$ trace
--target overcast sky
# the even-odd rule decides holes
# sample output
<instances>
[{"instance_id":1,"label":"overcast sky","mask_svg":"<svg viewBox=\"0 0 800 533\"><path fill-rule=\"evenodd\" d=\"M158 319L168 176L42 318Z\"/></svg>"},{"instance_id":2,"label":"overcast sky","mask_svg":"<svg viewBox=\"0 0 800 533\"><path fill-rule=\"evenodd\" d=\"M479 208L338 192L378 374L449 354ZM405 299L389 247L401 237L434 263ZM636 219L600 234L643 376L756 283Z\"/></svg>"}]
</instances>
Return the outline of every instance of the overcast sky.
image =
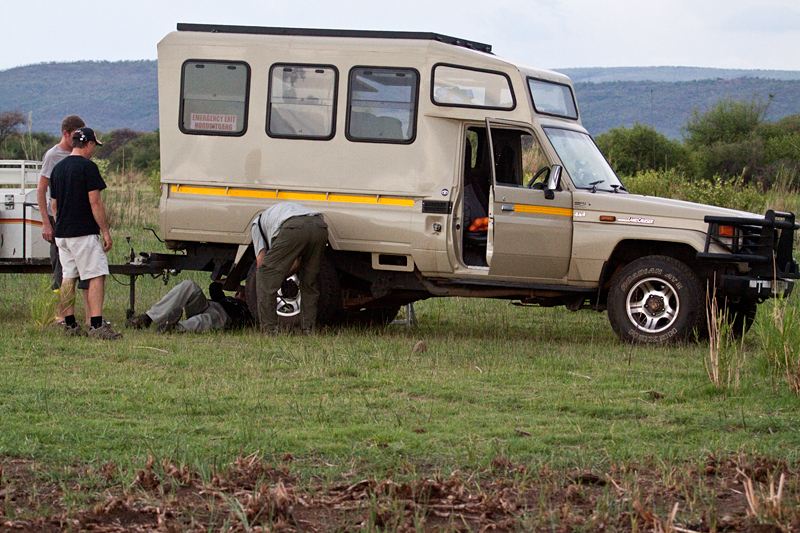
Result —
<instances>
[{"instance_id":1,"label":"overcast sky","mask_svg":"<svg viewBox=\"0 0 800 533\"><path fill-rule=\"evenodd\" d=\"M121 60L156 59L158 42L180 22L193 23L373 30L395 30L435 32L491 44L496 54L533 66L547 68L631 66L683 66L754 69L800 70L800 0L352 0L340 3L334 0L139 0L135 1L95 0L0 0L0 70L37 63L85 60Z\"/></svg>"}]
</instances>

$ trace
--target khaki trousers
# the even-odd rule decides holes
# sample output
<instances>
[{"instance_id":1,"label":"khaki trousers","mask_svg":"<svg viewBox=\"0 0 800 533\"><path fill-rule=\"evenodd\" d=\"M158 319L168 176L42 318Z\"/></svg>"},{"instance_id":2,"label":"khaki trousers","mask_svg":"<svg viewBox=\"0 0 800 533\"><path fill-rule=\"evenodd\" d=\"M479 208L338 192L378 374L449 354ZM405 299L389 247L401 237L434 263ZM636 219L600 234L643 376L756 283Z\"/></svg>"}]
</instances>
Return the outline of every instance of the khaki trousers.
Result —
<instances>
[{"instance_id":1,"label":"khaki trousers","mask_svg":"<svg viewBox=\"0 0 800 533\"><path fill-rule=\"evenodd\" d=\"M256 272L259 320L263 331L272 331L278 328L277 301L277 293L296 259L300 258L300 268L298 274L300 284L302 329L313 330L315 326L319 293L316 283L316 279L319 273L327 240L327 225L321 215L294 216L283 222L277 235L273 238L271 247L267 251L261 265Z\"/></svg>"}]
</instances>

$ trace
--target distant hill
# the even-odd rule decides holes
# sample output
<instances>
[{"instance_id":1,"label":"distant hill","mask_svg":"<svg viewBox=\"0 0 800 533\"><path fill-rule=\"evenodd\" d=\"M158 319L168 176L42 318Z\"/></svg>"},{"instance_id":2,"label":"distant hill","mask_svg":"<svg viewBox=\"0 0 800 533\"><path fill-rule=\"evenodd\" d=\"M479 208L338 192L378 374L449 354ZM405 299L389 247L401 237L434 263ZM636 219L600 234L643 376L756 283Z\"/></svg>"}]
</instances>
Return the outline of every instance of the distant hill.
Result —
<instances>
[{"instance_id":1,"label":"distant hill","mask_svg":"<svg viewBox=\"0 0 800 533\"><path fill-rule=\"evenodd\" d=\"M766 120L775 121L786 116L800 113L800 80L778 80L745 77L736 79L702 80L670 83L643 81L634 82L576 83L575 87L582 123L593 136L622 125L630 127L637 121L650 124L669 138L681 138L681 127L685 126L693 108L703 111L711 107L721 99L729 95L736 100L750 100L755 97L767 101L773 96Z\"/></svg>"},{"instance_id":2,"label":"distant hill","mask_svg":"<svg viewBox=\"0 0 800 533\"><path fill-rule=\"evenodd\" d=\"M585 82L598 83L626 81L680 82L717 79L758 78L776 80L800 80L800 71L724 69L693 67L619 67L597 68L575 68L553 69L569 76L575 84Z\"/></svg>"},{"instance_id":3,"label":"distant hill","mask_svg":"<svg viewBox=\"0 0 800 533\"><path fill-rule=\"evenodd\" d=\"M592 134L596 135L621 125L631 126L637 121L654 125L659 131L672 138L680 138L680 130L695 107L702 111L728 95L736 99L750 100L756 94L765 100L774 95L767 119L776 120L788 115L800 113L800 71L714 69L683 67L626 67L622 68L589 68L555 69L570 76L575 83L576 93L583 123ZM83 117L89 125L101 131L123 128L149 132L158 128L157 65L153 60L104 62L46 63L0 71L0 110L18 110L31 115L33 130L57 134L63 116L74 113Z\"/></svg>"},{"instance_id":4,"label":"distant hill","mask_svg":"<svg viewBox=\"0 0 800 533\"><path fill-rule=\"evenodd\" d=\"M33 130L59 134L62 119L69 114L79 114L91 128L103 131L120 128L128 128L138 131L152 131L158 128L157 65L155 60L141 61L48 63L19 67L0 71L0 111L18 110L31 116Z\"/></svg>"}]
</instances>

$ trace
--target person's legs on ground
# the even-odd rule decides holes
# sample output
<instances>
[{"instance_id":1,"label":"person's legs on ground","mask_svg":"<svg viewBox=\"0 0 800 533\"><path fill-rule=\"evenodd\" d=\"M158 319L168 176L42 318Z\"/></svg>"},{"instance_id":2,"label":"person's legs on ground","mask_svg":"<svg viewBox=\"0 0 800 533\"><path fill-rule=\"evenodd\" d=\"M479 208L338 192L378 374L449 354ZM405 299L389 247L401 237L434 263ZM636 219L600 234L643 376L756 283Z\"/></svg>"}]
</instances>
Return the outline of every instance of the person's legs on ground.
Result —
<instances>
[{"instance_id":1,"label":"person's legs on ground","mask_svg":"<svg viewBox=\"0 0 800 533\"><path fill-rule=\"evenodd\" d=\"M191 280L184 280L169 291L160 301L155 304L145 313L154 323L159 324L163 323L170 311L176 308L185 308L187 317L203 312L208 305L208 301L205 296L200 286L195 282Z\"/></svg>"},{"instance_id":2,"label":"person's legs on ground","mask_svg":"<svg viewBox=\"0 0 800 533\"><path fill-rule=\"evenodd\" d=\"M215 302L210 302L205 312L192 315L185 320L178 323L174 329L179 332L183 332L204 333L210 331L223 329L231 321L220 304Z\"/></svg>"}]
</instances>

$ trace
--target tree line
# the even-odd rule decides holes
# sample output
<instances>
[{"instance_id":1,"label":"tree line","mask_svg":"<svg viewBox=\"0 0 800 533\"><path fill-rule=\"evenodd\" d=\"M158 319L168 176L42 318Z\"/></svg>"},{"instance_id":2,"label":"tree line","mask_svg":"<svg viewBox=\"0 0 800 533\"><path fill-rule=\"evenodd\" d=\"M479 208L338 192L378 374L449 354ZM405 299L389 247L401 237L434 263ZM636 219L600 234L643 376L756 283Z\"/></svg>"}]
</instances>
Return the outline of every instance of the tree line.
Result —
<instances>
[{"instance_id":1,"label":"tree line","mask_svg":"<svg viewBox=\"0 0 800 533\"><path fill-rule=\"evenodd\" d=\"M596 142L618 174L632 176L649 170L660 171L672 169L683 175L687 180L740 179L746 184L756 184L766 191L774 184L779 174L786 173L796 176L800 167L800 114L790 115L774 122L767 121L766 117L771 101L755 97L748 101L735 100L728 96L704 112L694 109L682 129L683 139L679 141L667 137L648 124L636 122L632 127L619 126L597 136Z\"/></svg>"},{"instance_id":2,"label":"tree line","mask_svg":"<svg viewBox=\"0 0 800 533\"><path fill-rule=\"evenodd\" d=\"M95 158L108 161L108 170L117 171L138 171L146 173L158 172L160 165L159 138L158 130L151 132L138 132L126 127L105 132L97 132L98 137L103 143L95 153ZM45 152L60 141L60 136L42 132L32 132L28 126L28 118L20 111L2 111L0 115L0 159L12 159L41 160Z\"/></svg>"}]
</instances>

